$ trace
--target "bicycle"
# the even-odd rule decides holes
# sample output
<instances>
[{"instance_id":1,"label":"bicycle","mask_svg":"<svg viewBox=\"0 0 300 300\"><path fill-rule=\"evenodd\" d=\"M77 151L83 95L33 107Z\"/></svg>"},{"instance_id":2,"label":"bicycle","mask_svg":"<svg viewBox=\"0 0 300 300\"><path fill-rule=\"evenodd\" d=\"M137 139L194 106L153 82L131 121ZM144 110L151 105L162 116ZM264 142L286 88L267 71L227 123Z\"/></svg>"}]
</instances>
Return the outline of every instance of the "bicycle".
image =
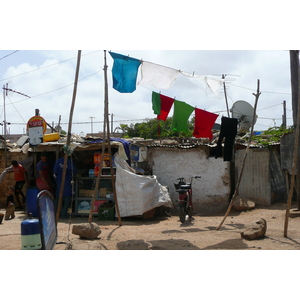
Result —
<instances>
[{"instance_id":1,"label":"bicycle","mask_svg":"<svg viewBox=\"0 0 300 300\"><path fill-rule=\"evenodd\" d=\"M197 175L198 176L192 176L190 179L190 183L186 183L185 179L183 177L176 179L180 181L179 182L174 184L176 191L179 195L178 204L179 214L179 218L181 223L184 223L186 219L186 215L188 215L190 222L192 218L193 209L192 194L192 182L194 178L198 179L202 177Z\"/></svg>"}]
</instances>

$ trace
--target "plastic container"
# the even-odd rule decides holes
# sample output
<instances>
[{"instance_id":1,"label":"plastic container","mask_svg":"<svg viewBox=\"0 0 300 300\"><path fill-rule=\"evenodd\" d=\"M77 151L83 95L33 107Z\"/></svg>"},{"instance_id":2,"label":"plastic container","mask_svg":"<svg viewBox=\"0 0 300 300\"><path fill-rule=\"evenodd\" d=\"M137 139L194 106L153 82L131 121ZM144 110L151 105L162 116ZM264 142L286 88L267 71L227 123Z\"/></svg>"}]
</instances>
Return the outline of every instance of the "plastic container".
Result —
<instances>
[{"instance_id":1,"label":"plastic container","mask_svg":"<svg viewBox=\"0 0 300 300\"><path fill-rule=\"evenodd\" d=\"M101 158L101 153L99 152L95 152L94 155L94 164L100 164Z\"/></svg>"},{"instance_id":2,"label":"plastic container","mask_svg":"<svg viewBox=\"0 0 300 300\"><path fill-rule=\"evenodd\" d=\"M56 141L60 139L60 134L57 132L54 133L46 134L43 135L43 142L45 142Z\"/></svg>"},{"instance_id":3,"label":"plastic container","mask_svg":"<svg viewBox=\"0 0 300 300\"><path fill-rule=\"evenodd\" d=\"M98 164L94 166L94 176L97 177L99 173L100 169L100 167Z\"/></svg>"},{"instance_id":4,"label":"plastic container","mask_svg":"<svg viewBox=\"0 0 300 300\"><path fill-rule=\"evenodd\" d=\"M27 215L29 216L30 212L32 215L32 217L39 217L39 213L37 197L39 190L36 186L28 186L26 194L26 207Z\"/></svg>"},{"instance_id":5,"label":"plastic container","mask_svg":"<svg viewBox=\"0 0 300 300\"><path fill-rule=\"evenodd\" d=\"M89 169L89 175L90 179L92 177L94 177L94 169Z\"/></svg>"},{"instance_id":6,"label":"plastic container","mask_svg":"<svg viewBox=\"0 0 300 300\"><path fill-rule=\"evenodd\" d=\"M39 220L32 217L32 214L30 214L29 219L25 220L21 223L21 241L22 245L21 249L24 250L37 250L42 248L42 245L40 231L40 227Z\"/></svg>"}]
</instances>

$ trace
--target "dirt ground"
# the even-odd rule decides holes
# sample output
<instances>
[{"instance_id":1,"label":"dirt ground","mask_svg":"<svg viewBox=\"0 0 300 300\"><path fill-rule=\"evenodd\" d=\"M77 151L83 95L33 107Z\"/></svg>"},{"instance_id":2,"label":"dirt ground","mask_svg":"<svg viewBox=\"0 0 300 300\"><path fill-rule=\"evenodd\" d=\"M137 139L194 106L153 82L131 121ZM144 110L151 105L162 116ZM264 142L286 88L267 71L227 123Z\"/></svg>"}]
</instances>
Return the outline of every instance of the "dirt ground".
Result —
<instances>
[{"instance_id":1,"label":"dirt ground","mask_svg":"<svg viewBox=\"0 0 300 300\"><path fill-rule=\"evenodd\" d=\"M179 250L300 250L300 217L295 204L291 207L288 225L288 235L284 237L284 226L286 211L286 203L277 203L267 207L258 207L253 210L238 212L232 210L219 230L216 229L221 223L225 214L205 216L198 214L194 215L194 219L181 224L175 211L171 217L163 215L147 220L139 218L122 218L122 226L119 226L118 221L99 221L97 217L93 217L93 221L101 227L101 233L98 239L94 240L82 239L72 233L72 224L87 223L88 217L75 217L68 220L59 219L57 227L58 231L58 237L55 250ZM17 211L15 219L6 221L4 219L0 225L0 250L21 250L21 244L20 223L28 217L24 211ZM267 222L267 230L264 238L250 241L242 239L240 233L246 224L256 221L263 217Z\"/></svg>"}]
</instances>

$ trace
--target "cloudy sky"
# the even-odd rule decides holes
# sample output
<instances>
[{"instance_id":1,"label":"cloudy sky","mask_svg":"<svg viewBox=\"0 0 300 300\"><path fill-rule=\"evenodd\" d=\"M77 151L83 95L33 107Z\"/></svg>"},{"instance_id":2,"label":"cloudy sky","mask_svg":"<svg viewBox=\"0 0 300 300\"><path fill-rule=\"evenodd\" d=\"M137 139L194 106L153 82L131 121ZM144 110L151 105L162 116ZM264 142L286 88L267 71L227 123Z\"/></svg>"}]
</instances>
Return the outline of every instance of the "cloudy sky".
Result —
<instances>
[{"instance_id":1,"label":"cloudy sky","mask_svg":"<svg viewBox=\"0 0 300 300\"><path fill-rule=\"evenodd\" d=\"M242 100L254 106L255 98L252 94L256 92L258 78L260 82L260 94L257 110L258 118L254 130L264 130L274 126L280 126L282 122L283 106L283 101L286 100L288 125L292 124L289 50L284 50L148 50L125 50L109 49L114 52L197 75L227 75L227 96L229 108L237 101ZM1 50L0 55L0 80L3 87L7 82L9 88L30 97L24 96L14 92L9 92L5 99L6 120L11 123L8 128L10 133L25 133L25 124L34 114L37 107L40 111L40 115L50 124L57 125L60 116L63 129L67 130L74 84L77 56L77 50L72 51L64 50ZM225 97L223 90L219 96L208 97L201 88L192 83L185 77L180 74L170 89L160 90L152 86L146 86L137 85L136 92L125 94L114 90L112 86L112 72L113 60L107 51L109 99L109 111L113 116L113 130L121 123L136 123L148 118L155 118L152 109L151 97L152 91L158 92L197 107L219 115L217 122L220 122L222 116L227 116ZM76 101L73 119L72 131L76 134L102 131L103 127L104 101L104 50L83 50L82 52ZM2 96L0 108L0 120L4 121L4 96ZM137 80L141 79L140 67Z\"/></svg>"}]
</instances>

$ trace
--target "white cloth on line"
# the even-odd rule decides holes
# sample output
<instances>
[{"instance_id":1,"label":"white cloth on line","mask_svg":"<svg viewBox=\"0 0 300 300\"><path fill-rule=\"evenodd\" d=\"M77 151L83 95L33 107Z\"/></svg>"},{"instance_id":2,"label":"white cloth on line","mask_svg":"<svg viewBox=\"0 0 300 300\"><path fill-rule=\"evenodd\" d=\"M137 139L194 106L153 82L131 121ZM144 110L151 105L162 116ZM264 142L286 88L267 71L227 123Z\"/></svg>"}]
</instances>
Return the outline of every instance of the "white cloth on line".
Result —
<instances>
[{"instance_id":1,"label":"white cloth on line","mask_svg":"<svg viewBox=\"0 0 300 300\"><path fill-rule=\"evenodd\" d=\"M179 70L174 69L167 67L155 64L148 62L142 62L141 71L141 79L138 84L141 85L152 85L157 88L162 89L169 89L173 84L176 80L179 74Z\"/></svg>"},{"instance_id":2,"label":"white cloth on line","mask_svg":"<svg viewBox=\"0 0 300 300\"><path fill-rule=\"evenodd\" d=\"M185 76L192 82L203 90L207 96L211 97L215 96L219 96L220 93L223 86L224 80L219 78L219 77L211 75L212 76L204 75L195 75L181 71L180 73Z\"/></svg>"}]
</instances>

